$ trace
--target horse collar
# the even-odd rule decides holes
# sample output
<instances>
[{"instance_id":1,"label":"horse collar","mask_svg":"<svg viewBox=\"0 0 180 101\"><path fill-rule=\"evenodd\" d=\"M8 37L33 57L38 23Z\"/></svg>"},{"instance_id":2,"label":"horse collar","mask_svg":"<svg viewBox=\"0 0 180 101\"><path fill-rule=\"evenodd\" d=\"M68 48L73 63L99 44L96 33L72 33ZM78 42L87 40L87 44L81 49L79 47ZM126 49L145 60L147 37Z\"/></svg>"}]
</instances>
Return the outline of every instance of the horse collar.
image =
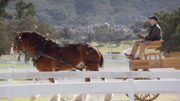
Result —
<instances>
[{"instance_id":1,"label":"horse collar","mask_svg":"<svg viewBox=\"0 0 180 101\"><path fill-rule=\"evenodd\" d=\"M33 60L35 66L35 62L39 59L42 54L45 47L47 43L47 40L45 38L40 45L40 46L37 51L35 55L32 60Z\"/></svg>"}]
</instances>

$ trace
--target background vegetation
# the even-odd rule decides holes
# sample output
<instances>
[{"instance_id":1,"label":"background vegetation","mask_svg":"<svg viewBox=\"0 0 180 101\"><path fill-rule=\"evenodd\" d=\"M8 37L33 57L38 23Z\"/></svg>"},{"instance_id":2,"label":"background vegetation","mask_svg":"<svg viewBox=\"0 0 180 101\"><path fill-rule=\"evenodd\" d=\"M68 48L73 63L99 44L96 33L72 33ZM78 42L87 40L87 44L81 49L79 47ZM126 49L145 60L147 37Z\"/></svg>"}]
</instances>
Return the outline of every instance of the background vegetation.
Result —
<instances>
[{"instance_id":1,"label":"background vegetation","mask_svg":"<svg viewBox=\"0 0 180 101\"><path fill-rule=\"evenodd\" d=\"M166 11L156 12L155 15L157 15L161 20L160 19L159 23L162 28L163 35L163 39L165 42L163 43L163 47L161 49L162 51L169 52L180 52L180 8L177 9L171 12L164 12Z\"/></svg>"},{"instance_id":2,"label":"background vegetation","mask_svg":"<svg viewBox=\"0 0 180 101\"><path fill-rule=\"evenodd\" d=\"M111 24L131 24L138 21L142 21L148 17L146 16L148 16L152 15L155 11L159 11L164 10L169 12L176 8L180 6L180 0L24 0L27 2L31 2L35 5L37 12L38 13L34 16L44 22L60 26L85 25L87 25L99 23L107 22ZM8 9L11 13L16 13L15 9L16 7L13 1L12 0L9 4Z\"/></svg>"},{"instance_id":3,"label":"background vegetation","mask_svg":"<svg viewBox=\"0 0 180 101\"><path fill-rule=\"evenodd\" d=\"M16 13L12 14L7 11L8 2L10 2L10 0L0 0L0 23L0 55L3 54L8 54L10 50L12 42L13 42L15 35L15 31L20 31L18 32L25 31L36 31L42 33L40 34L45 34L50 33L50 38L55 37L56 33L54 28L55 27L47 23L41 21L33 17L36 13L36 9L33 3L27 3L23 0L16 1ZM24 52L28 54L27 51L24 51ZM27 56L29 55L24 55Z\"/></svg>"}]
</instances>

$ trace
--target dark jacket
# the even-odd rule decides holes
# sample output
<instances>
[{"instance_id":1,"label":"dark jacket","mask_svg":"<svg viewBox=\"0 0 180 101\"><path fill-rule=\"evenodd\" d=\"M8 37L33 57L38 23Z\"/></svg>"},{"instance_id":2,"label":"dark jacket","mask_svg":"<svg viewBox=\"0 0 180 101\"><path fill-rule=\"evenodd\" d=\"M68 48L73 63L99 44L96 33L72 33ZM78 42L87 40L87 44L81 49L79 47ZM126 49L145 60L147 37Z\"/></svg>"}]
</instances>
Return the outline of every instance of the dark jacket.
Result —
<instances>
[{"instance_id":1,"label":"dark jacket","mask_svg":"<svg viewBox=\"0 0 180 101\"><path fill-rule=\"evenodd\" d=\"M148 41L153 41L162 40L162 34L160 26L156 23L155 25L151 26L151 29L148 36L145 36L145 40Z\"/></svg>"}]
</instances>

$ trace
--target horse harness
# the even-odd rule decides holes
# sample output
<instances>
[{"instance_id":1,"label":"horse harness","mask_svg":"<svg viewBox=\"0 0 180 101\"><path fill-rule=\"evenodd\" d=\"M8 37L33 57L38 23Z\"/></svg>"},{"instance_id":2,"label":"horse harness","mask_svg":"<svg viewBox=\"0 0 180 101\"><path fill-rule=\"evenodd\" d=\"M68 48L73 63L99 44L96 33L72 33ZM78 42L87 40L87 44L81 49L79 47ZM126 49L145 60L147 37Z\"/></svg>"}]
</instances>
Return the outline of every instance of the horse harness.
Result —
<instances>
[{"instance_id":1,"label":"horse harness","mask_svg":"<svg viewBox=\"0 0 180 101\"><path fill-rule=\"evenodd\" d=\"M63 52L63 47L62 45L58 45L59 49L60 56L59 59L57 59L47 54L43 53L43 49L44 50L46 45L48 41L47 39L44 39L40 45L40 46L37 51L35 55L32 60L33 60L34 66L35 64L35 63L41 56L54 60L58 62L58 64L55 70L56 71L60 70L59 69L60 64L64 64L72 67L76 69L77 70L83 71L82 70L82 68L77 67L70 63L70 62L63 60L62 56ZM94 63L100 63L94 59L94 56L92 48L89 44L87 44L89 51L86 52L86 56L84 62L86 69L87 71L87 64ZM86 58L88 58L88 54L91 53L92 57L92 60L90 61Z\"/></svg>"},{"instance_id":2,"label":"horse harness","mask_svg":"<svg viewBox=\"0 0 180 101\"><path fill-rule=\"evenodd\" d=\"M47 54L43 53L43 49L44 50L46 45L48 41L45 37L40 44L33 46L27 49L29 49L34 48L38 46L40 46L37 51L35 55L32 60L34 65L35 65L36 62L41 56L46 57L53 60L57 61L58 63L56 70L57 72L59 69L59 67L60 63L73 67L77 70L83 71L82 70L82 68L79 68L68 62L64 60L63 60L62 56L63 52L63 47L62 45L58 45L59 49L60 55L59 59L57 59ZM94 56L92 48L89 44L86 43L89 51L86 52L86 56L84 61L85 67L86 65L86 71L87 69L87 64L94 63L100 63L94 59ZM24 42L22 40L22 33L20 33L19 37L17 37L19 38L14 41L18 43L17 44L16 46L11 46L14 47L16 51L17 51L17 50L19 46L20 42ZM88 55L90 52L92 56L92 60L90 62L88 59Z\"/></svg>"}]
</instances>

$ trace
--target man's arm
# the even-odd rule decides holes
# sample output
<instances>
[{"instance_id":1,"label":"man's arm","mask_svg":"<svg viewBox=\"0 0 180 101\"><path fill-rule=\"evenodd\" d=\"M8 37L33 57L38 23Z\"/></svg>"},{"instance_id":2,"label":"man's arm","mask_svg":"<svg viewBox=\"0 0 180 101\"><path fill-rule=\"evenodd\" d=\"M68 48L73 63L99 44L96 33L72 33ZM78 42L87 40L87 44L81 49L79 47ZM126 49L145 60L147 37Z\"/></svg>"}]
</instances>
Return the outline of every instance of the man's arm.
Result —
<instances>
[{"instance_id":1,"label":"man's arm","mask_svg":"<svg viewBox=\"0 0 180 101\"><path fill-rule=\"evenodd\" d=\"M150 36L145 36L145 40L153 40L154 38L155 36L156 38L156 34L157 36L160 32L160 29L158 27L154 27Z\"/></svg>"}]
</instances>

